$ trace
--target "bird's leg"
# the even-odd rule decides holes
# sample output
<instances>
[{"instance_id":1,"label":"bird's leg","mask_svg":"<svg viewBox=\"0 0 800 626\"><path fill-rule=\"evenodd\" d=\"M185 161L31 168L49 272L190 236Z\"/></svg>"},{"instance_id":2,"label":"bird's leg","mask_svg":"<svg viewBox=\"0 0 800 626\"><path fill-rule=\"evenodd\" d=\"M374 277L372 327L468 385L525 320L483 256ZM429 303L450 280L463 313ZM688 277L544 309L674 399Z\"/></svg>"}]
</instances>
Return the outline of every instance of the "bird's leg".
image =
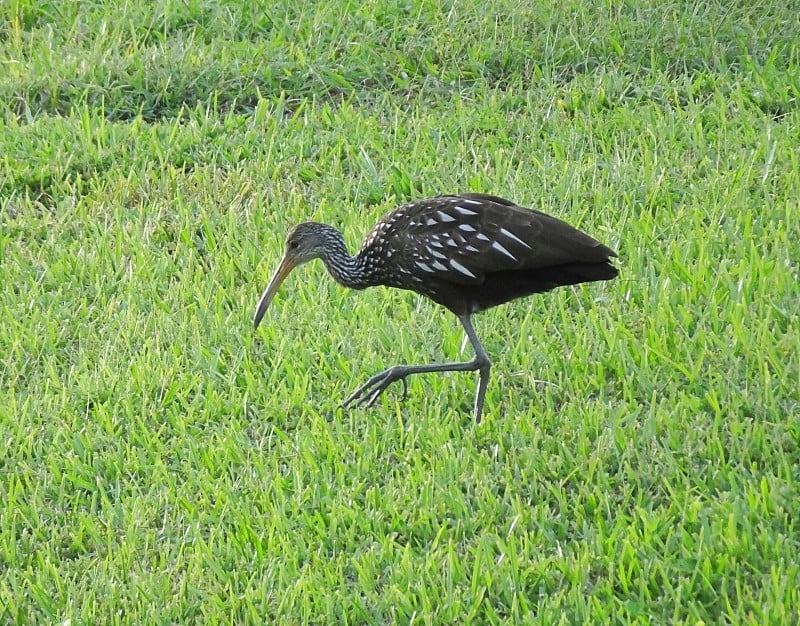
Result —
<instances>
[{"instance_id":1,"label":"bird's leg","mask_svg":"<svg viewBox=\"0 0 800 626\"><path fill-rule=\"evenodd\" d=\"M478 363L479 377L479 382L475 400L474 413L476 424L480 424L482 416L485 395L490 376L491 362L476 333L475 332L471 322L471 316L467 314L458 317L464 327L467 336L472 344L476 354L474 361Z\"/></svg>"},{"instance_id":2,"label":"bird's leg","mask_svg":"<svg viewBox=\"0 0 800 626\"><path fill-rule=\"evenodd\" d=\"M372 406L390 385L399 380L404 382L404 398L407 391L405 378L413 374L455 371L480 371L480 376L474 411L476 423L480 424L486 389L488 383L491 363L472 326L470 314L458 316L475 351L476 355L471 361L460 363L449 363L429 365L397 365L375 375L368 380L351 394L342 404L343 409L355 406Z\"/></svg>"}]
</instances>

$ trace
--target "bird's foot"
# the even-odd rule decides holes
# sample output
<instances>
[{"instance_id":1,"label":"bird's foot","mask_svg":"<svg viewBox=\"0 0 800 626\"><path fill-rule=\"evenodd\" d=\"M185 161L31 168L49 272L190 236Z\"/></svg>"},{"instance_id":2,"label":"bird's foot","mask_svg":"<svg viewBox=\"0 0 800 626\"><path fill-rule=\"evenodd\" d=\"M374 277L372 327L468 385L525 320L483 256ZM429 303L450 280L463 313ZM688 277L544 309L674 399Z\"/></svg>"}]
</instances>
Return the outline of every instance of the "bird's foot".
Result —
<instances>
[{"instance_id":1,"label":"bird's foot","mask_svg":"<svg viewBox=\"0 0 800 626\"><path fill-rule=\"evenodd\" d=\"M403 383L403 392L401 400L405 400L408 394L406 377L410 373L402 366L396 366L390 368L375 375L370 378L343 401L341 406L346 409L360 406L369 407L373 406L378 399L389 386L398 380Z\"/></svg>"}]
</instances>

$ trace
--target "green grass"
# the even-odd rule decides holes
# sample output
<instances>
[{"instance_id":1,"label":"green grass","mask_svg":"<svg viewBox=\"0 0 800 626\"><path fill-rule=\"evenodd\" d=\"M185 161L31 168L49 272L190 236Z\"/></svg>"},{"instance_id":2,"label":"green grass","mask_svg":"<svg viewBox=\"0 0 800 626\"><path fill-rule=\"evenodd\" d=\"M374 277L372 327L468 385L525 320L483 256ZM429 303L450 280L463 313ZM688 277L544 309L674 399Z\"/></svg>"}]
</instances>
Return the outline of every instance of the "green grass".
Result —
<instances>
[{"instance_id":1,"label":"green grass","mask_svg":"<svg viewBox=\"0 0 800 626\"><path fill-rule=\"evenodd\" d=\"M0 624L288 623L795 624L800 620L800 155L800 17L783 2L474 2L261 3L163 0L155 3L12 1L0 7L0 228ZM494 361L483 425L471 423L474 375L430 375L411 380L405 403L394 389L372 410L341 412L337 404L366 377L388 364L456 358L463 337L453 316L407 292L342 290L314 263L289 278L257 334L251 330L252 309L282 251L284 232L295 222L313 218L341 226L352 249L378 217L400 201L457 189L494 192L565 218L619 251L620 279L525 299L479 316L476 327Z\"/></svg>"}]
</instances>

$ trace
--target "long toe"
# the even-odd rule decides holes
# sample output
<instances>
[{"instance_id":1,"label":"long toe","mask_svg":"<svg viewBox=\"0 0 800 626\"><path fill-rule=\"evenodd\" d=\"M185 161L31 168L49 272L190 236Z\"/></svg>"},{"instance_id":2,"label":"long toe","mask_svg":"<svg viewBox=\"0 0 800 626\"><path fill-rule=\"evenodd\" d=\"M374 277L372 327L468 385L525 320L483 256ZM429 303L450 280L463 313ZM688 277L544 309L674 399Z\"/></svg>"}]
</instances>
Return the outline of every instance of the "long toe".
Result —
<instances>
[{"instance_id":1,"label":"long toe","mask_svg":"<svg viewBox=\"0 0 800 626\"><path fill-rule=\"evenodd\" d=\"M403 393L400 399L401 401L405 401L408 397L408 389L407 380L405 377L400 380L403 384Z\"/></svg>"},{"instance_id":2,"label":"long toe","mask_svg":"<svg viewBox=\"0 0 800 626\"><path fill-rule=\"evenodd\" d=\"M362 406L368 408L373 406L379 398L394 381L389 370L388 370L377 375L368 381L369 385L364 389L356 402L356 406Z\"/></svg>"},{"instance_id":3,"label":"long toe","mask_svg":"<svg viewBox=\"0 0 800 626\"><path fill-rule=\"evenodd\" d=\"M390 385L398 380L402 380L404 384L404 398L407 391L405 383L405 373L396 367L392 367L373 376L346 398L342 404L342 408L361 407L359 406L369 407L373 406Z\"/></svg>"},{"instance_id":4,"label":"long toe","mask_svg":"<svg viewBox=\"0 0 800 626\"><path fill-rule=\"evenodd\" d=\"M343 401L341 406L346 409L363 405L368 398L374 393L375 388L380 389L380 384L386 373L382 372L373 376L360 386Z\"/></svg>"}]
</instances>

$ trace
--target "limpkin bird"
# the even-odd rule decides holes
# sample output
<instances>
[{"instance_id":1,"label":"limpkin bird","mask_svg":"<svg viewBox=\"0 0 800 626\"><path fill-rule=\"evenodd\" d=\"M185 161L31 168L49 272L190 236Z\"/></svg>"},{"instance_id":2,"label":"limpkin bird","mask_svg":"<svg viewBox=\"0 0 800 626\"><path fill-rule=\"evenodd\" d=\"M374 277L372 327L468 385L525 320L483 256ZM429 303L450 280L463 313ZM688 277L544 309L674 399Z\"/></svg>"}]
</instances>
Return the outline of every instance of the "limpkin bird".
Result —
<instances>
[{"instance_id":1,"label":"limpkin bird","mask_svg":"<svg viewBox=\"0 0 800 626\"><path fill-rule=\"evenodd\" d=\"M341 233L329 225L312 222L297 224L287 234L283 258L260 299L254 317L254 327L258 326L281 284L294 267L320 257L333 278L341 285L358 290L379 285L411 290L429 298L453 312L458 317L475 351L475 358L469 361L426 365L396 365L372 377L344 401L343 406L372 406L392 383L402 380L406 392L406 377L413 374L454 371L479 371L479 381L474 407L475 421L480 423L491 363L472 325L473 314L523 296L547 291L560 286L612 279L619 273L609 260L617 254L590 236L560 220L538 211L521 207L510 201L491 195L468 193L455 195L442 195L401 205L382 217L367 236L358 255L350 256Z\"/></svg>"}]
</instances>

